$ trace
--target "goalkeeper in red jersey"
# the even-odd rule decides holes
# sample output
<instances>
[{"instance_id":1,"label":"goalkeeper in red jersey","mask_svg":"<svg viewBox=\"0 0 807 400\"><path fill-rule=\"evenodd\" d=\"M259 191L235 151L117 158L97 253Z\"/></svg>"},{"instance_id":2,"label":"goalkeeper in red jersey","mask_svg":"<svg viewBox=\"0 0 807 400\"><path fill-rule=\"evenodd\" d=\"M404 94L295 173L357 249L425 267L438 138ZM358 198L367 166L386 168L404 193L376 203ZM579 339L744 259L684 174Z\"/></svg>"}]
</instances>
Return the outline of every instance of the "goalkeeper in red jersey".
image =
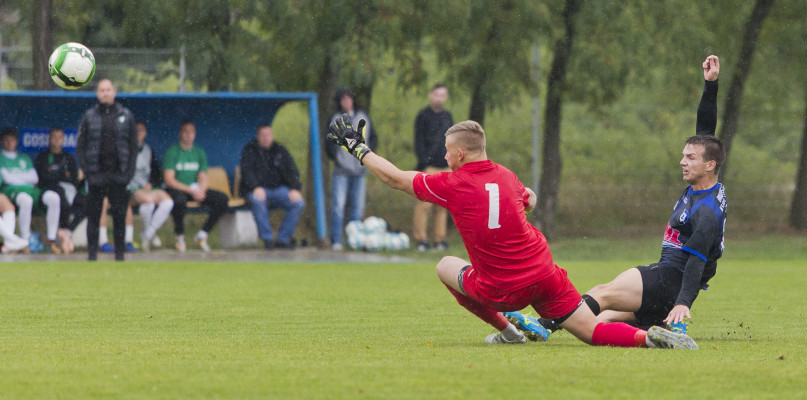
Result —
<instances>
[{"instance_id":1,"label":"goalkeeper in red jersey","mask_svg":"<svg viewBox=\"0 0 807 400\"><path fill-rule=\"evenodd\" d=\"M476 121L465 121L452 126L445 134L446 160L451 171L428 175L417 171L403 171L370 150L362 136L363 120L354 130L349 116L344 115L331 122L328 139L353 155L369 170L390 187L448 209L463 240L471 262L452 256L444 257L436 266L438 277L463 307L499 331L484 340L490 344L525 343L527 338L544 341L549 333L533 318L523 316L514 326L501 312L515 311L531 305L542 317L551 318L578 338L588 344L627 347L645 347L697 349L697 344L685 334L671 332L656 326L646 331L620 322L599 323L568 278L565 270L554 264L549 247L542 233L526 221L525 213L533 209L537 199L533 192L522 185L514 173L488 159L485 148L485 131Z\"/></svg>"}]
</instances>

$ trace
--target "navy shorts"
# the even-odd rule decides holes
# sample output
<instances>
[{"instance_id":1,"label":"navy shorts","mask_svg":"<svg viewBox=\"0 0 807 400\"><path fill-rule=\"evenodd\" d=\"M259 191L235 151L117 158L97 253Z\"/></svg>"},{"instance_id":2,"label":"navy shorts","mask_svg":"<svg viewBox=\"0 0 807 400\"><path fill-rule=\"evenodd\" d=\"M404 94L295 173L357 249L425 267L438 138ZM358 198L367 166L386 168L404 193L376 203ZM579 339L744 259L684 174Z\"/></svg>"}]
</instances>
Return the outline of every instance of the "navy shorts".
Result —
<instances>
[{"instance_id":1,"label":"navy shorts","mask_svg":"<svg viewBox=\"0 0 807 400\"><path fill-rule=\"evenodd\" d=\"M637 319L636 324L641 327L647 327L655 325L664 326L663 320L667 317L670 311L674 306L682 285L683 272L677 268L667 263L655 263L653 264L636 267L640 272L642 278L643 286L642 303L638 311L634 313Z\"/></svg>"}]
</instances>

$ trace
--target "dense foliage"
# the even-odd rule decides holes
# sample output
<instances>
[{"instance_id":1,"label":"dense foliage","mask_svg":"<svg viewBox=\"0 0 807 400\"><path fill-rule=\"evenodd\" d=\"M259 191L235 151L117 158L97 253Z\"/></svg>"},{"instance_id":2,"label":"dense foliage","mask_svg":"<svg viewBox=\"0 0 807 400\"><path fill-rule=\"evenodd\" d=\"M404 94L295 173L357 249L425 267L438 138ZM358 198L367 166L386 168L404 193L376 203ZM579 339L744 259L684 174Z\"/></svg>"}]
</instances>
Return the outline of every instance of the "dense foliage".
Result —
<instances>
[{"instance_id":1,"label":"dense foliage","mask_svg":"<svg viewBox=\"0 0 807 400\"><path fill-rule=\"evenodd\" d=\"M561 13L569 1L549 0L531 2L479 0L440 2L420 0L351 0L340 2L293 0L106 1L72 0L36 1L12 0L0 3L0 29L4 45L32 45L33 33L50 28L53 42L79 41L93 48L142 48L175 49L175 53L159 64L157 73L143 73L134 66L118 79L123 90L177 90L179 83L179 64L184 51L187 67L185 87L192 90L274 91L319 91L321 122L333 111L332 97L337 86L355 87L362 107L369 110L381 136L381 152L402 167L412 168L412 122L418 109L426 104L425 92L433 82L447 82L451 90L449 107L457 120L472 118L483 120L490 135L490 156L514 169L526 183L531 181L533 97L545 105L548 75L558 41L566 32ZM717 0L708 3L642 0L609 2L579 1L574 23L575 34L560 100L566 102L560 128L560 160L556 229L562 234L588 233L628 226L659 225L682 185L676 164L682 139L694 131L694 112L701 90L700 62L710 53L721 56L720 118L731 81L737 73L746 26L755 4L733 0ZM730 224L780 229L786 224L801 148L807 76L803 67L807 55L804 1L776 0L761 27L745 84L726 183L730 198ZM395 216L396 223L407 229L412 201L402 195L380 196L384 189L372 182L370 212ZM277 122L291 130L304 128L303 113L292 108L279 114ZM295 144L302 164L308 157L296 133L279 131L279 137ZM37 7L50 7L46 26L35 26ZM389 201L372 203L374 195ZM100 61L98 76L106 74ZM536 66L530 61L539 54Z\"/></svg>"}]
</instances>

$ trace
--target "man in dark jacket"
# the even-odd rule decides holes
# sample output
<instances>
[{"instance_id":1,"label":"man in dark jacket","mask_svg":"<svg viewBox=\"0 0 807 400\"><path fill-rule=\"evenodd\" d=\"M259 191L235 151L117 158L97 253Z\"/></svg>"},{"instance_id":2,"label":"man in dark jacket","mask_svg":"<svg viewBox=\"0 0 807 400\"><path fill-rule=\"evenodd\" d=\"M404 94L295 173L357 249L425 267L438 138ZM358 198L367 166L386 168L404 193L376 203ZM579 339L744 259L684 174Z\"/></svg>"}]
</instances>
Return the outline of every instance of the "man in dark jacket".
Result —
<instances>
[{"instance_id":1,"label":"man in dark jacket","mask_svg":"<svg viewBox=\"0 0 807 400\"><path fill-rule=\"evenodd\" d=\"M137 150L137 141L136 122L131 111L115 101L116 89L110 80L104 79L99 82L96 93L99 103L85 112L79 126L76 153L78 160L84 171L88 185L87 211L88 223L87 228L88 256L91 261L97 259L100 215L102 211L104 197L108 197L111 206L110 211L113 217L113 234L115 245L115 259L121 262L124 258L125 244L125 217L130 195L126 188L134 173Z\"/></svg>"},{"instance_id":2,"label":"man in dark jacket","mask_svg":"<svg viewBox=\"0 0 807 400\"><path fill-rule=\"evenodd\" d=\"M260 236L266 249L279 248L293 249L294 244L291 240L305 204L300 188L299 172L291 155L284 146L274 141L272 126L261 125L257 128L255 138L246 144L241 154L240 165L242 176L240 192L245 195L256 222ZM270 223L269 209L283 208L286 212L275 241Z\"/></svg>"},{"instance_id":3,"label":"man in dark jacket","mask_svg":"<svg viewBox=\"0 0 807 400\"><path fill-rule=\"evenodd\" d=\"M63 151L65 135L63 128L55 127L49 131L49 148L39 153L35 160L35 167L39 180L39 187L45 190L51 190L59 195L61 204L58 236L61 243L61 250L66 254L73 252L72 233L77 226L85 218L84 209L85 197L81 190L78 166L74 156Z\"/></svg>"},{"instance_id":4,"label":"man in dark jacket","mask_svg":"<svg viewBox=\"0 0 807 400\"><path fill-rule=\"evenodd\" d=\"M421 110L418 114L415 121L414 136L415 151L418 162L415 170L430 174L450 171L446 162L445 133L454 123L451 113L443 108L448 96L447 86L438 83L433 86L429 93L429 105ZM427 235L427 227L432 209L432 203L420 201L416 205L414 211L413 236L417 243L416 249L421 252L430 248ZM432 220L434 232L434 248L441 251L447 248L446 236L447 218L447 213L445 209L437 206Z\"/></svg>"}]
</instances>

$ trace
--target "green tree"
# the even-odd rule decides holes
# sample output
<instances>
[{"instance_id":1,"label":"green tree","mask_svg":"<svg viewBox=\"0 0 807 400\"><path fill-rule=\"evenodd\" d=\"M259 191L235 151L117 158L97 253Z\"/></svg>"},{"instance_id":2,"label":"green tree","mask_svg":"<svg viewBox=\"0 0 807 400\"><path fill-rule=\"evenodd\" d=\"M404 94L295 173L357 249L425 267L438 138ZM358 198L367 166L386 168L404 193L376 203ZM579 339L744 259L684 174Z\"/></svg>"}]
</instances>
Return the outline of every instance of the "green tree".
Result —
<instances>
[{"instance_id":1,"label":"green tree","mask_svg":"<svg viewBox=\"0 0 807 400\"><path fill-rule=\"evenodd\" d=\"M547 90L545 110L542 168L542 175L537 207L538 209L539 227L547 237L551 239L554 229L554 224L560 178L561 163L560 152L560 124L562 117L563 94L569 62L576 31L575 23L577 15L581 7L581 0L565 0L562 18L564 26L564 34L555 41L552 64L547 80Z\"/></svg>"},{"instance_id":2,"label":"green tree","mask_svg":"<svg viewBox=\"0 0 807 400\"><path fill-rule=\"evenodd\" d=\"M425 20L424 34L433 36L432 44L436 48L440 63L447 71L447 79L453 86L469 92L471 99L467 118L484 124L486 110L510 104L525 89L534 84L530 74L530 49L538 39L539 33L549 25L543 16L548 15L548 6L543 2L525 2L509 0L491 2L483 0L466 0L453 2L431 2L426 5L428 10Z\"/></svg>"},{"instance_id":3,"label":"green tree","mask_svg":"<svg viewBox=\"0 0 807 400\"><path fill-rule=\"evenodd\" d=\"M726 153L726 161L719 172L722 180L727 174L729 157L735 135L738 130L738 123L744 86L750 72L758 38L764 22L773 5L774 0L757 0L743 32L743 36L739 58L731 78L724 107L724 114L719 136L725 147Z\"/></svg>"}]
</instances>

